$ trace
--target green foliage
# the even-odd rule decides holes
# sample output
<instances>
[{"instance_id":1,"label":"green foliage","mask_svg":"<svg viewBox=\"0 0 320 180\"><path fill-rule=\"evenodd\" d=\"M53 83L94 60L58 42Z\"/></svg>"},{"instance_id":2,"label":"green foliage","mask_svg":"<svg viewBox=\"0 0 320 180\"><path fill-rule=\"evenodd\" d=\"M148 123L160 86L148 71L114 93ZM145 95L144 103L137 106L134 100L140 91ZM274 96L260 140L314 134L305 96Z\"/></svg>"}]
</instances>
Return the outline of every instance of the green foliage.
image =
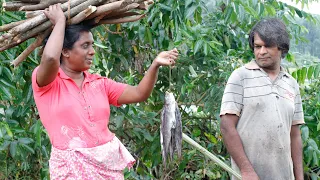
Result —
<instances>
[{"instance_id":1,"label":"green foliage","mask_svg":"<svg viewBox=\"0 0 320 180\"><path fill-rule=\"evenodd\" d=\"M277 1L241 0L226 1L194 0L179 1L175 0L158 0L150 9L146 18L140 21L126 24L97 27L94 31L96 50L93 68L89 71L109 77L117 81L137 85L157 53L161 51L177 47L181 55L176 66L172 71L172 78L173 90L182 113L183 131L204 147L229 164L229 156L223 144L219 127L219 117L220 103L225 83L231 72L253 58L252 53L247 42L247 35L253 25L262 17L281 17L288 26L292 36L299 41L304 38L300 35L307 29L294 21L298 17L304 18L311 22L316 22L314 17L293 7ZM19 46L0 53L0 165L0 178L17 179L48 179L48 160L51 146L47 135L39 119L32 96L31 85L31 72L39 64L39 57L35 51L20 67L13 69L9 63L32 42L28 41ZM179 159L175 158L166 169L162 165L159 134L160 120L159 114L164 102L164 93L169 87L169 68L160 68L159 77L152 95L146 102L133 105L126 105L119 108L112 108L109 127L119 138L134 156L137 161L134 169L125 173L126 178L131 179L229 179L229 175L215 164L193 149L187 143L183 144L183 157ZM319 144L319 120L316 105L318 100L314 94L319 86L316 82L302 93L305 98L305 108L307 125L302 128L304 144L305 170L307 177L314 177L318 170L319 156L318 150ZM301 84L306 79L314 80L319 77L320 67L312 65L302 65L295 61L296 54L289 54L287 60L296 66L290 67ZM21 14L1 12L1 23L5 24L23 18ZM310 115L312 120L307 120Z\"/></svg>"}]
</instances>

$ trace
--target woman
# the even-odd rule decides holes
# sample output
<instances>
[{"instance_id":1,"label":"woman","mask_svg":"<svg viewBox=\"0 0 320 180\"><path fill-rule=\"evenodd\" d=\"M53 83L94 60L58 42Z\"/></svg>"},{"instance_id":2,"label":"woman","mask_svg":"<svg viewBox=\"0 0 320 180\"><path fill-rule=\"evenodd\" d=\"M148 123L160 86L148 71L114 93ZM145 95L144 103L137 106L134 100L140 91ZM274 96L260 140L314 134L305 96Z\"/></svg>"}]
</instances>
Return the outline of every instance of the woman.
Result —
<instances>
[{"instance_id":1,"label":"woman","mask_svg":"<svg viewBox=\"0 0 320 180\"><path fill-rule=\"evenodd\" d=\"M42 122L48 133L52 146L51 156L49 161L50 173L51 179L123 179L123 169L127 167L131 168L135 161L131 155L116 137L109 131L108 126L110 111L109 105L119 106L122 104L134 103L144 101L149 97L156 81L159 67L163 65L174 65L178 55L176 48L170 51L161 52L155 59L144 77L138 86L132 86L116 82L107 78L97 75L89 74L87 71L90 67L95 52L93 48L93 37L88 27L81 25L74 25L66 27L66 20L59 4L48 7L44 12L54 26L53 30L48 40L44 49L40 65L34 71L32 77L32 85L34 93L34 97Z\"/></svg>"}]
</instances>

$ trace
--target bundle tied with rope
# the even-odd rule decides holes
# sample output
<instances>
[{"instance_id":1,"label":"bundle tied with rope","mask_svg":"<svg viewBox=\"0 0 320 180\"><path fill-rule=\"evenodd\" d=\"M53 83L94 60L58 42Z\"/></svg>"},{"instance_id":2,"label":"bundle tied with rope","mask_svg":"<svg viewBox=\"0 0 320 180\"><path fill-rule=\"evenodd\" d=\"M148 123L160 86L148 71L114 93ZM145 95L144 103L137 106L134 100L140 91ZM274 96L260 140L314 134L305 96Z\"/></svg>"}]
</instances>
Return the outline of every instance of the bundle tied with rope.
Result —
<instances>
[{"instance_id":1,"label":"bundle tied with rope","mask_svg":"<svg viewBox=\"0 0 320 180\"><path fill-rule=\"evenodd\" d=\"M21 53L12 63L15 66L19 65L22 61L28 57L33 50L42 45L43 40L52 32L52 24L43 12L47 8L51 5L61 3L61 7L67 19L67 25L76 24L84 22L93 26L98 26L104 24L116 24L137 21L146 16L141 11L148 9L149 5L153 4L153 0L18 0L10 2L4 2L3 7L5 11L21 11L25 12L26 19L20 21L14 22L0 26L0 32L2 32L0 39L0 52L14 47L31 38L37 39Z\"/></svg>"}]
</instances>

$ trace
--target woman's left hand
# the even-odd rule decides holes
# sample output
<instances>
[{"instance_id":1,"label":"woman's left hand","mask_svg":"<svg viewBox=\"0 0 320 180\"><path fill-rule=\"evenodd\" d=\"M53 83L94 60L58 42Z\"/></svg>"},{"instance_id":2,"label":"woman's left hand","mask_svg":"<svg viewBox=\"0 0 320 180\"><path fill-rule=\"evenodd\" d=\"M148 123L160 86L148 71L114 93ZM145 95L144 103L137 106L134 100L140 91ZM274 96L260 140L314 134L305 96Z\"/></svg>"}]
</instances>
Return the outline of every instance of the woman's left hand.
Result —
<instances>
[{"instance_id":1,"label":"woman's left hand","mask_svg":"<svg viewBox=\"0 0 320 180\"><path fill-rule=\"evenodd\" d=\"M175 64L179 54L177 49L175 48L169 51L164 51L158 54L154 61L154 64L155 62L157 66L170 66L168 65L174 66Z\"/></svg>"}]
</instances>

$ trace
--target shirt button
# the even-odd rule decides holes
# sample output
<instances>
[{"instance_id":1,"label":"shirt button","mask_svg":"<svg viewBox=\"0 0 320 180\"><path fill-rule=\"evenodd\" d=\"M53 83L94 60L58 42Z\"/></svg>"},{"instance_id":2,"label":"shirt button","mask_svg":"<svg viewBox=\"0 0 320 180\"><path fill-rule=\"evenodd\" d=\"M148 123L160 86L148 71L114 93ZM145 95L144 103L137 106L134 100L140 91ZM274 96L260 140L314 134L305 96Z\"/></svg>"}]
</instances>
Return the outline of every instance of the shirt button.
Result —
<instances>
[{"instance_id":1,"label":"shirt button","mask_svg":"<svg viewBox=\"0 0 320 180\"><path fill-rule=\"evenodd\" d=\"M91 108L90 104L88 107L89 108Z\"/></svg>"},{"instance_id":2,"label":"shirt button","mask_svg":"<svg viewBox=\"0 0 320 180\"><path fill-rule=\"evenodd\" d=\"M98 145L98 141L96 141L95 144Z\"/></svg>"},{"instance_id":3,"label":"shirt button","mask_svg":"<svg viewBox=\"0 0 320 180\"><path fill-rule=\"evenodd\" d=\"M94 124L90 124L91 128L92 127L96 126Z\"/></svg>"},{"instance_id":4,"label":"shirt button","mask_svg":"<svg viewBox=\"0 0 320 180\"><path fill-rule=\"evenodd\" d=\"M88 108L84 107L84 111L85 110Z\"/></svg>"}]
</instances>

